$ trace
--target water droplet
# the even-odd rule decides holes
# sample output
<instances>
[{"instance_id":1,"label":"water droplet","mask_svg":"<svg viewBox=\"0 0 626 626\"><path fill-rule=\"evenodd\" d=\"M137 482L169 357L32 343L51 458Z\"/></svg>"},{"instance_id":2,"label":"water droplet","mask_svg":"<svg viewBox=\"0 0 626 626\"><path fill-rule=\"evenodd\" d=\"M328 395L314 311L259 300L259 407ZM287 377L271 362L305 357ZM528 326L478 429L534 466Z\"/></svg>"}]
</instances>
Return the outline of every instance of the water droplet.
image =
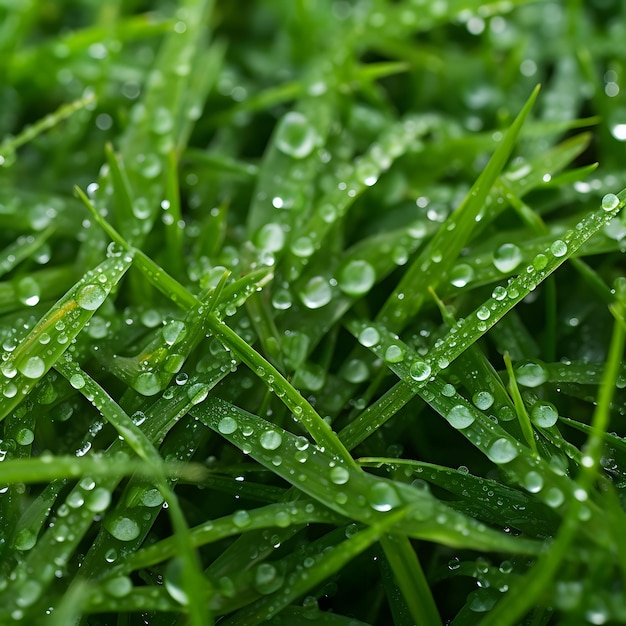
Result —
<instances>
[{"instance_id":1,"label":"water droplet","mask_svg":"<svg viewBox=\"0 0 626 626\"><path fill-rule=\"evenodd\" d=\"M31 429L27 428L22 428L17 431L15 437L15 441L20 445L30 445L34 440L34 433Z\"/></svg>"},{"instance_id":2,"label":"water droplet","mask_svg":"<svg viewBox=\"0 0 626 626\"><path fill-rule=\"evenodd\" d=\"M531 412L531 419L536 426L544 428L547 428L555 425L559 416L556 408L551 402L540 401L533 406Z\"/></svg>"},{"instance_id":3,"label":"water droplet","mask_svg":"<svg viewBox=\"0 0 626 626\"><path fill-rule=\"evenodd\" d=\"M333 483L337 485L341 485L347 483L349 479L350 475L348 470L342 466L338 465L330 469L330 478Z\"/></svg>"},{"instance_id":4,"label":"water droplet","mask_svg":"<svg viewBox=\"0 0 626 626\"><path fill-rule=\"evenodd\" d=\"M23 608L30 606L35 603L40 596L42 591L42 584L36 580L32 579L21 582L15 600L15 604L20 607Z\"/></svg>"},{"instance_id":5,"label":"water droplet","mask_svg":"<svg viewBox=\"0 0 626 626\"><path fill-rule=\"evenodd\" d=\"M108 507L111 501L111 493L106 489L102 487L98 487L85 495L85 507L92 512L97 513L105 511Z\"/></svg>"},{"instance_id":6,"label":"water droplet","mask_svg":"<svg viewBox=\"0 0 626 626\"><path fill-rule=\"evenodd\" d=\"M141 495L141 503L145 506L151 508L155 508L160 506L163 504L164 500L163 494L156 488L151 488L145 490Z\"/></svg>"},{"instance_id":7,"label":"water droplet","mask_svg":"<svg viewBox=\"0 0 626 626\"><path fill-rule=\"evenodd\" d=\"M477 408L484 411L489 409L493 405L494 401L493 395L487 391L479 391L473 395L472 401Z\"/></svg>"},{"instance_id":8,"label":"water droplet","mask_svg":"<svg viewBox=\"0 0 626 626\"><path fill-rule=\"evenodd\" d=\"M292 243L290 247L291 252L296 256L300 258L307 258L311 256L315 250L313 242L311 238L306 236L301 236L296 239Z\"/></svg>"},{"instance_id":9,"label":"water droplet","mask_svg":"<svg viewBox=\"0 0 626 626\"><path fill-rule=\"evenodd\" d=\"M531 469L525 476L523 480L523 484L526 489L531 493L538 493L543 487L544 482L542 476L537 472Z\"/></svg>"},{"instance_id":10,"label":"water droplet","mask_svg":"<svg viewBox=\"0 0 626 626\"><path fill-rule=\"evenodd\" d=\"M83 388L85 385L85 381L84 377L80 374L77 373L72 375L69 381L72 387L77 390Z\"/></svg>"},{"instance_id":11,"label":"water droplet","mask_svg":"<svg viewBox=\"0 0 626 626\"><path fill-rule=\"evenodd\" d=\"M285 234L280 224L274 223L268 223L261 227L257 233L255 239L255 243L259 249L274 252L278 252L284 247L285 241Z\"/></svg>"},{"instance_id":12,"label":"water droplet","mask_svg":"<svg viewBox=\"0 0 626 626\"><path fill-rule=\"evenodd\" d=\"M493 264L501 273L508 273L513 271L522 261L522 255L520 249L515 244L509 243L505 243L498 248L494 253L493 258Z\"/></svg>"},{"instance_id":13,"label":"water droplet","mask_svg":"<svg viewBox=\"0 0 626 626\"><path fill-rule=\"evenodd\" d=\"M554 256L558 258L562 257L566 255L568 250L567 244L563 241L559 239L554 241L550 247L550 250Z\"/></svg>"},{"instance_id":14,"label":"water droplet","mask_svg":"<svg viewBox=\"0 0 626 626\"><path fill-rule=\"evenodd\" d=\"M495 300L500 301L504 300L505 299L507 295L507 291L505 287L501 286L496 286L493 290L491 295Z\"/></svg>"},{"instance_id":15,"label":"water droplet","mask_svg":"<svg viewBox=\"0 0 626 626\"><path fill-rule=\"evenodd\" d=\"M173 558L168 564L165 571L164 581L164 585L167 591L172 598L184 606L190 603L182 581L183 577L183 565L180 558Z\"/></svg>"},{"instance_id":16,"label":"water droplet","mask_svg":"<svg viewBox=\"0 0 626 626\"><path fill-rule=\"evenodd\" d=\"M46 368L44 361L38 355L27 359L19 364L18 363L17 369L26 377L32 379L37 379L44 375Z\"/></svg>"},{"instance_id":17,"label":"water droplet","mask_svg":"<svg viewBox=\"0 0 626 626\"><path fill-rule=\"evenodd\" d=\"M369 504L374 510L384 512L388 511L401 504L400 498L392 484L379 480L370 489L367 498Z\"/></svg>"},{"instance_id":18,"label":"water droplet","mask_svg":"<svg viewBox=\"0 0 626 626\"><path fill-rule=\"evenodd\" d=\"M474 277L474 269L470 265L464 264L459 264L454 267L450 273L450 281L452 285L458 288L465 287Z\"/></svg>"},{"instance_id":19,"label":"water droplet","mask_svg":"<svg viewBox=\"0 0 626 626\"><path fill-rule=\"evenodd\" d=\"M548 378L548 372L542 364L535 362L528 362L518 366L515 370L515 376L518 383L527 387L536 387L546 382Z\"/></svg>"},{"instance_id":20,"label":"water droplet","mask_svg":"<svg viewBox=\"0 0 626 626\"><path fill-rule=\"evenodd\" d=\"M413 380L420 382L427 380L431 374L431 366L427 363L423 361L414 361L410 368L410 375Z\"/></svg>"},{"instance_id":21,"label":"water droplet","mask_svg":"<svg viewBox=\"0 0 626 626\"><path fill-rule=\"evenodd\" d=\"M276 450L281 445L282 441L282 437L280 433L274 430L267 430L262 433L259 439L261 446L266 450Z\"/></svg>"},{"instance_id":22,"label":"water droplet","mask_svg":"<svg viewBox=\"0 0 626 626\"><path fill-rule=\"evenodd\" d=\"M358 339L361 344L366 347L372 347L376 345L380 342L380 335L376 328L372 327L365 327L360 333Z\"/></svg>"},{"instance_id":23,"label":"water droplet","mask_svg":"<svg viewBox=\"0 0 626 626\"><path fill-rule=\"evenodd\" d=\"M104 587L107 593L112 596L118 598L124 597L132 591L133 585L131 579L126 576L120 576L106 581Z\"/></svg>"},{"instance_id":24,"label":"water droplet","mask_svg":"<svg viewBox=\"0 0 626 626\"><path fill-rule=\"evenodd\" d=\"M602 208L606 211L611 211L615 209L619 206L619 198L615 194L609 193L604 196L602 200ZM626 130L626 125L624 125L624 126Z\"/></svg>"},{"instance_id":25,"label":"water droplet","mask_svg":"<svg viewBox=\"0 0 626 626\"><path fill-rule=\"evenodd\" d=\"M371 289L375 282L376 278L375 270L371 264L364 260L353 260L348 263L340 270L338 278L338 285L341 291L348 295L356 297L365 294Z\"/></svg>"},{"instance_id":26,"label":"water droplet","mask_svg":"<svg viewBox=\"0 0 626 626\"><path fill-rule=\"evenodd\" d=\"M467 428L475 421L475 417L469 408L463 405L456 405L450 410L446 416L447 421L455 428L461 430Z\"/></svg>"},{"instance_id":27,"label":"water droplet","mask_svg":"<svg viewBox=\"0 0 626 626\"><path fill-rule=\"evenodd\" d=\"M162 330L163 337L167 345L171 346L181 341L185 337L187 330L184 322L177 320L173 320L165 325Z\"/></svg>"},{"instance_id":28,"label":"water droplet","mask_svg":"<svg viewBox=\"0 0 626 626\"><path fill-rule=\"evenodd\" d=\"M38 283L34 278L27 276L18 281L15 288L17 297L19 301L27 306L34 306L39 303L40 297L40 288Z\"/></svg>"},{"instance_id":29,"label":"water droplet","mask_svg":"<svg viewBox=\"0 0 626 626\"><path fill-rule=\"evenodd\" d=\"M226 435L231 434L237 430L238 426L236 420L231 417L227 416L227 417L222 418L218 424L218 431L222 434Z\"/></svg>"},{"instance_id":30,"label":"water droplet","mask_svg":"<svg viewBox=\"0 0 626 626\"><path fill-rule=\"evenodd\" d=\"M77 295L76 300L77 304L83 309L92 311L98 309L104 301L107 295L105 290L101 286L94 284L87 284L80 289Z\"/></svg>"},{"instance_id":31,"label":"water droplet","mask_svg":"<svg viewBox=\"0 0 626 626\"><path fill-rule=\"evenodd\" d=\"M351 359L345 363L341 370L341 374L346 381L354 383L359 383L363 382L369 378L370 374L369 368L365 362L359 359Z\"/></svg>"},{"instance_id":32,"label":"water droplet","mask_svg":"<svg viewBox=\"0 0 626 626\"><path fill-rule=\"evenodd\" d=\"M487 452L488 457L494 462L500 464L504 464L510 462L518 456L519 452L515 445L507 439L503 438L499 438L492 443Z\"/></svg>"},{"instance_id":33,"label":"water droplet","mask_svg":"<svg viewBox=\"0 0 626 626\"><path fill-rule=\"evenodd\" d=\"M159 392L161 388L160 382L158 376L152 372L143 372L137 376L134 382L134 386L135 390L145 396L152 396Z\"/></svg>"},{"instance_id":34,"label":"water droplet","mask_svg":"<svg viewBox=\"0 0 626 626\"><path fill-rule=\"evenodd\" d=\"M486 306L482 306L477 310L476 315L479 320L484 321L488 320L490 316L490 311Z\"/></svg>"},{"instance_id":35,"label":"water droplet","mask_svg":"<svg viewBox=\"0 0 626 626\"><path fill-rule=\"evenodd\" d=\"M197 383L190 386L187 390L187 395L192 404L196 405L202 402L207 398L209 391L209 385L202 383Z\"/></svg>"},{"instance_id":36,"label":"water droplet","mask_svg":"<svg viewBox=\"0 0 626 626\"><path fill-rule=\"evenodd\" d=\"M555 508L561 505L564 501L564 496L561 490L556 487L551 487L544 492L544 500L549 507Z\"/></svg>"},{"instance_id":37,"label":"water droplet","mask_svg":"<svg viewBox=\"0 0 626 626\"><path fill-rule=\"evenodd\" d=\"M13 543L13 547L18 550L25 551L29 550L35 545L37 540L37 536L35 532L28 528L22 528L16 535Z\"/></svg>"},{"instance_id":38,"label":"water droplet","mask_svg":"<svg viewBox=\"0 0 626 626\"><path fill-rule=\"evenodd\" d=\"M276 567L270 563L261 563L256 569L253 580L253 586L258 592L264 595L276 592L283 585L284 577L280 575Z\"/></svg>"},{"instance_id":39,"label":"water droplet","mask_svg":"<svg viewBox=\"0 0 626 626\"><path fill-rule=\"evenodd\" d=\"M105 522L105 528L112 536L120 541L131 541L139 537L141 530L139 523L135 520L129 517L122 515L116 515L116 516L106 521Z\"/></svg>"},{"instance_id":40,"label":"water droplet","mask_svg":"<svg viewBox=\"0 0 626 626\"><path fill-rule=\"evenodd\" d=\"M404 350L402 347L395 344L392 344L386 349L384 357L385 361L392 363L397 363L401 362L404 358Z\"/></svg>"},{"instance_id":41,"label":"water droplet","mask_svg":"<svg viewBox=\"0 0 626 626\"><path fill-rule=\"evenodd\" d=\"M238 528L244 528L250 525L251 521L250 515L249 515L248 511L244 510L238 510L233 515L233 521L234 525Z\"/></svg>"},{"instance_id":42,"label":"water droplet","mask_svg":"<svg viewBox=\"0 0 626 626\"><path fill-rule=\"evenodd\" d=\"M307 308L312 309L317 309L322 307L329 303L332 298L332 291L329 282L321 276L317 276L310 279L299 292L300 299Z\"/></svg>"},{"instance_id":43,"label":"water droplet","mask_svg":"<svg viewBox=\"0 0 626 626\"><path fill-rule=\"evenodd\" d=\"M320 138L315 130L304 115L298 112L293 111L288 113L279 121L275 136L275 145L280 151L289 156L296 159L302 159L310 155L318 143Z\"/></svg>"}]
</instances>

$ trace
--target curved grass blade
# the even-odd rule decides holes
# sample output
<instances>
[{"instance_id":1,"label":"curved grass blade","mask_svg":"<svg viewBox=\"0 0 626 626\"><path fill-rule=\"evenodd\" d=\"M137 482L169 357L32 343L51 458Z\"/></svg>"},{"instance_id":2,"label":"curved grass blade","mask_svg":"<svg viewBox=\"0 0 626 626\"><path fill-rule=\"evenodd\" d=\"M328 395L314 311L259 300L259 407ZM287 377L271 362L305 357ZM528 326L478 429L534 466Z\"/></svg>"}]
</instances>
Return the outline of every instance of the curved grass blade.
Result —
<instances>
[{"instance_id":1,"label":"curved grass blade","mask_svg":"<svg viewBox=\"0 0 626 626\"><path fill-rule=\"evenodd\" d=\"M410 267L385 303L378 316L379 320L392 329L401 329L421 308L429 286L437 288L437 277L441 277L451 268L462 248L467 242L476 223L476 218L482 210L488 194L504 167L514 147L517 136L538 95L539 87L536 87L521 111L508 130L494 154L456 211L450 216L446 225L442 226L432 240ZM435 265L437 271L430 271ZM403 294L403 298L398 298L398 294Z\"/></svg>"},{"instance_id":2,"label":"curved grass blade","mask_svg":"<svg viewBox=\"0 0 626 626\"><path fill-rule=\"evenodd\" d=\"M57 302L20 343L15 350L2 355L0 390L3 396L0 405L0 420L4 418L23 400L25 396L55 363L71 344L72 340L77 336L127 271L132 263L133 255L129 252L121 254L113 253L98 266L87 272L79 282L62 298ZM58 334L57 340L49 340L50 336Z\"/></svg>"},{"instance_id":3,"label":"curved grass blade","mask_svg":"<svg viewBox=\"0 0 626 626\"><path fill-rule=\"evenodd\" d=\"M402 483L391 481L365 473L335 456L329 451L309 444L306 439L296 436L237 407L216 398L212 398L191 410L192 415L223 436L240 449L248 451L251 457L324 505L346 517L369 525L384 517L393 509L410 506L413 512L399 524L398 529L412 537L425 539L451 545L471 545L478 549L517 550L533 552L536 548L535 542L525 540L517 541L489 529L457 513L430 495Z\"/></svg>"}]
</instances>

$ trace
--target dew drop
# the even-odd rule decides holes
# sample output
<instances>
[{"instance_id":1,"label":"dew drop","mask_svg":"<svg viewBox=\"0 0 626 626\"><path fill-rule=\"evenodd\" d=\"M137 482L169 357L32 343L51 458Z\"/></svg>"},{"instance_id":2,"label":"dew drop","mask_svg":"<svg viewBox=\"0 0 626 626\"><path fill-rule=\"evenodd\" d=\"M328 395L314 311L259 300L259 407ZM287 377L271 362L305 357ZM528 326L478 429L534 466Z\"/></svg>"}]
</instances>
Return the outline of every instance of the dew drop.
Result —
<instances>
[{"instance_id":1,"label":"dew drop","mask_svg":"<svg viewBox=\"0 0 626 626\"><path fill-rule=\"evenodd\" d=\"M555 487L551 487L544 492L544 500L549 507L555 508L559 507L564 501L564 496L561 490Z\"/></svg>"},{"instance_id":2,"label":"dew drop","mask_svg":"<svg viewBox=\"0 0 626 626\"><path fill-rule=\"evenodd\" d=\"M493 259L493 264L501 273L508 273L513 271L522 261L522 255L519 247L511 243L504 243L494 252Z\"/></svg>"},{"instance_id":3,"label":"dew drop","mask_svg":"<svg viewBox=\"0 0 626 626\"><path fill-rule=\"evenodd\" d=\"M402 347L395 344L392 344L386 349L384 357L385 361L389 363L398 363L403 361L404 357L404 351Z\"/></svg>"},{"instance_id":4,"label":"dew drop","mask_svg":"<svg viewBox=\"0 0 626 626\"><path fill-rule=\"evenodd\" d=\"M39 283L33 278L28 275L17 282L16 287L16 294L19 301L27 306L34 306L39 303L40 297L40 290Z\"/></svg>"},{"instance_id":5,"label":"dew drop","mask_svg":"<svg viewBox=\"0 0 626 626\"><path fill-rule=\"evenodd\" d=\"M251 521L250 514L245 510L238 510L233 515L233 521L234 525L238 528L244 528L250 525Z\"/></svg>"},{"instance_id":6,"label":"dew drop","mask_svg":"<svg viewBox=\"0 0 626 626\"><path fill-rule=\"evenodd\" d=\"M260 445L266 450L275 450L280 447L282 441L282 437L280 433L274 430L267 430L262 433L259 439Z\"/></svg>"},{"instance_id":7,"label":"dew drop","mask_svg":"<svg viewBox=\"0 0 626 626\"><path fill-rule=\"evenodd\" d=\"M120 541L131 541L137 538L141 534L141 529L138 522L132 518L121 515L118 515L105 522L105 528L112 536Z\"/></svg>"},{"instance_id":8,"label":"dew drop","mask_svg":"<svg viewBox=\"0 0 626 626\"><path fill-rule=\"evenodd\" d=\"M537 471L531 470L524 476L523 483L524 487L531 493L538 493L543 487L544 482L542 477Z\"/></svg>"},{"instance_id":9,"label":"dew drop","mask_svg":"<svg viewBox=\"0 0 626 626\"><path fill-rule=\"evenodd\" d=\"M494 462L500 464L504 464L510 462L518 456L519 452L512 442L504 438L499 438L492 443L487 452L488 457Z\"/></svg>"},{"instance_id":10,"label":"dew drop","mask_svg":"<svg viewBox=\"0 0 626 626\"><path fill-rule=\"evenodd\" d=\"M542 364L535 362L528 362L518 366L515 370L515 377L518 383L524 386L533 388L541 385L546 382L548 378L548 374L545 368Z\"/></svg>"},{"instance_id":11,"label":"dew drop","mask_svg":"<svg viewBox=\"0 0 626 626\"><path fill-rule=\"evenodd\" d=\"M376 345L380 342L380 335L376 328L372 327L365 327L360 333L358 339L361 344L366 347L372 347Z\"/></svg>"},{"instance_id":12,"label":"dew drop","mask_svg":"<svg viewBox=\"0 0 626 626\"><path fill-rule=\"evenodd\" d=\"M530 417L533 423L538 427L547 428L553 426L557 423L559 415L555 406L551 402L539 401L532 408Z\"/></svg>"},{"instance_id":13,"label":"dew drop","mask_svg":"<svg viewBox=\"0 0 626 626\"><path fill-rule=\"evenodd\" d=\"M338 282L339 289L347 295L356 297L365 294L371 289L375 282L376 278L375 270L371 264L364 260L353 260L348 263L339 271Z\"/></svg>"},{"instance_id":14,"label":"dew drop","mask_svg":"<svg viewBox=\"0 0 626 626\"><path fill-rule=\"evenodd\" d=\"M101 286L94 284L87 284L80 289L77 295L76 300L77 304L83 309L91 311L98 309L102 304L106 298L106 291Z\"/></svg>"},{"instance_id":15,"label":"dew drop","mask_svg":"<svg viewBox=\"0 0 626 626\"><path fill-rule=\"evenodd\" d=\"M261 227L257 233L255 239L255 243L258 248L272 252L278 252L284 247L285 241L285 234L280 224L274 223L268 223Z\"/></svg>"},{"instance_id":16,"label":"dew drop","mask_svg":"<svg viewBox=\"0 0 626 626\"><path fill-rule=\"evenodd\" d=\"M234 433L238 427L236 420L231 417L226 417L222 418L218 424L218 431L222 434L226 435Z\"/></svg>"},{"instance_id":17,"label":"dew drop","mask_svg":"<svg viewBox=\"0 0 626 626\"><path fill-rule=\"evenodd\" d=\"M479 391L473 395L472 401L477 408L484 411L489 409L493 405L494 401L493 395L487 391Z\"/></svg>"},{"instance_id":18,"label":"dew drop","mask_svg":"<svg viewBox=\"0 0 626 626\"><path fill-rule=\"evenodd\" d=\"M16 367L24 376L30 379L37 379L43 376L46 368L43 359L37 356L35 356L27 359Z\"/></svg>"},{"instance_id":19,"label":"dew drop","mask_svg":"<svg viewBox=\"0 0 626 626\"><path fill-rule=\"evenodd\" d=\"M619 198L615 194L609 193L604 196L602 200L602 208L606 211L611 211L615 209L619 206Z\"/></svg>"},{"instance_id":20,"label":"dew drop","mask_svg":"<svg viewBox=\"0 0 626 626\"><path fill-rule=\"evenodd\" d=\"M382 481L377 481L370 489L367 498L368 503L374 510L384 512L388 511L401 504L400 499L394 487L389 483Z\"/></svg>"},{"instance_id":21,"label":"dew drop","mask_svg":"<svg viewBox=\"0 0 626 626\"><path fill-rule=\"evenodd\" d=\"M427 363L423 361L414 361L410 368L410 375L413 380L420 382L427 380L431 374L431 366Z\"/></svg>"},{"instance_id":22,"label":"dew drop","mask_svg":"<svg viewBox=\"0 0 626 626\"><path fill-rule=\"evenodd\" d=\"M299 292L300 299L307 308L312 309L317 309L322 307L329 303L332 297L332 291L329 282L321 276L317 276L310 279Z\"/></svg>"},{"instance_id":23,"label":"dew drop","mask_svg":"<svg viewBox=\"0 0 626 626\"><path fill-rule=\"evenodd\" d=\"M282 587L284 580L284 576L280 575L276 567L270 563L261 563L256 569L253 580L253 587L261 594L266 595L277 591Z\"/></svg>"},{"instance_id":24,"label":"dew drop","mask_svg":"<svg viewBox=\"0 0 626 626\"><path fill-rule=\"evenodd\" d=\"M559 239L554 241L550 246L550 250L554 256L558 258L562 257L566 255L568 250L567 245L565 242Z\"/></svg>"},{"instance_id":25,"label":"dew drop","mask_svg":"<svg viewBox=\"0 0 626 626\"><path fill-rule=\"evenodd\" d=\"M453 268L450 274L450 283L457 288L461 288L469 284L474 277L474 269L470 265L464 264L459 264Z\"/></svg>"},{"instance_id":26,"label":"dew drop","mask_svg":"<svg viewBox=\"0 0 626 626\"><path fill-rule=\"evenodd\" d=\"M475 417L467 407L463 405L456 405L450 410L446 416L447 421L456 429L461 430L467 428L475 421Z\"/></svg>"},{"instance_id":27,"label":"dew drop","mask_svg":"<svg viewBox=\"0 0 626 626\"><path fill-rule=\"evenodd\" d=\"M162 330L163 337L168 346L172 346L179 342L185 337L187 330L184 322L177 320L173 320L164 326Z\"/></svg>"},{"instance_id":28,"label":"dew drop","mask_svg":"<svg viewBox=\"0 0 626 626\"><path fill-rule=\"evenodd\" d=\"M298 112L293 111L288 113L279 121L275 136L275 144L278 149L285 154L295 159L302 159L310 155L320 140L316 131L311 125L305 116Z\"/></svg>"},{"instance_id":29,"label":"dew drop","mask_svg":"<svg viewBox=\"0 0 626 626\"><path fill-rule=\"evenodd\" d=\"M330 478L333 483L337 485L341 485L347 483L349 479L350 475L348 469L338 465L330 469Z\"/></svg>"},{"instance_id":30,"label":"dew drop","mask_svg":"<svg viewBox=\"0 0 626 626\"><path fill-rule=\"evenodd\" d=\"M159 392L161 388L158 376L152 372L143 372L136 377L134 384L135 390L145 396L152 396Z\"/></svg>"}]
</instances>

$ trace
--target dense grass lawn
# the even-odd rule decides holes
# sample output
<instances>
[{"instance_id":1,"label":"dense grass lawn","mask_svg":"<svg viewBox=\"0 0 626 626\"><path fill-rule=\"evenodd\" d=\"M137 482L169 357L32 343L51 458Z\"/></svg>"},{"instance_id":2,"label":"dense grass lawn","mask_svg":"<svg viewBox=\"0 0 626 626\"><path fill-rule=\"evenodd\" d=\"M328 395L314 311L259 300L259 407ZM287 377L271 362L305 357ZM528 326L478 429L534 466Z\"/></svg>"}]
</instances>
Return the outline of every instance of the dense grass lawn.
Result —
<instances>
[{"instance_id":1,"label":"dense grass lawn","mask_svg":"<svg viewBox=\"0 0 626 626\"><path fill-rule=\"evenodd\" d=\"M525 626L626 624L626 368L623 360L626 325L626 182L626 5L616 0L507 1L451 0L0 0L0 624L256 626Z\"/></svg>"}]
</instances>

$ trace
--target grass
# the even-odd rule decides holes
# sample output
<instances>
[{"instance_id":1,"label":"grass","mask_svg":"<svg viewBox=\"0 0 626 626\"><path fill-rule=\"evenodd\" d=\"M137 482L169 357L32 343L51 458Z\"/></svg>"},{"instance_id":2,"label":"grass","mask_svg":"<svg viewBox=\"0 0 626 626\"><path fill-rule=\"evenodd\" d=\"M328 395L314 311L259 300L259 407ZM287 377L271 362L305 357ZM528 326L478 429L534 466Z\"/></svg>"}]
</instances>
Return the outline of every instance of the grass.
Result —
<instances>
[{"instance_id":1,"label":"grass","mask_svg":"<svg viewBox=\"0 0 626 626\"><path fill-rule=\"evenodd\" d=\"M379 0L261 0L245 3L187 0L151 3L77 0L71 4L0 2L0 431L0 623L118 625L126 624L396 626L534 626L626 623L625 490L626 211L624 63L624 6L612 0L584 3Z\"/></svg>"}]
</instances>

